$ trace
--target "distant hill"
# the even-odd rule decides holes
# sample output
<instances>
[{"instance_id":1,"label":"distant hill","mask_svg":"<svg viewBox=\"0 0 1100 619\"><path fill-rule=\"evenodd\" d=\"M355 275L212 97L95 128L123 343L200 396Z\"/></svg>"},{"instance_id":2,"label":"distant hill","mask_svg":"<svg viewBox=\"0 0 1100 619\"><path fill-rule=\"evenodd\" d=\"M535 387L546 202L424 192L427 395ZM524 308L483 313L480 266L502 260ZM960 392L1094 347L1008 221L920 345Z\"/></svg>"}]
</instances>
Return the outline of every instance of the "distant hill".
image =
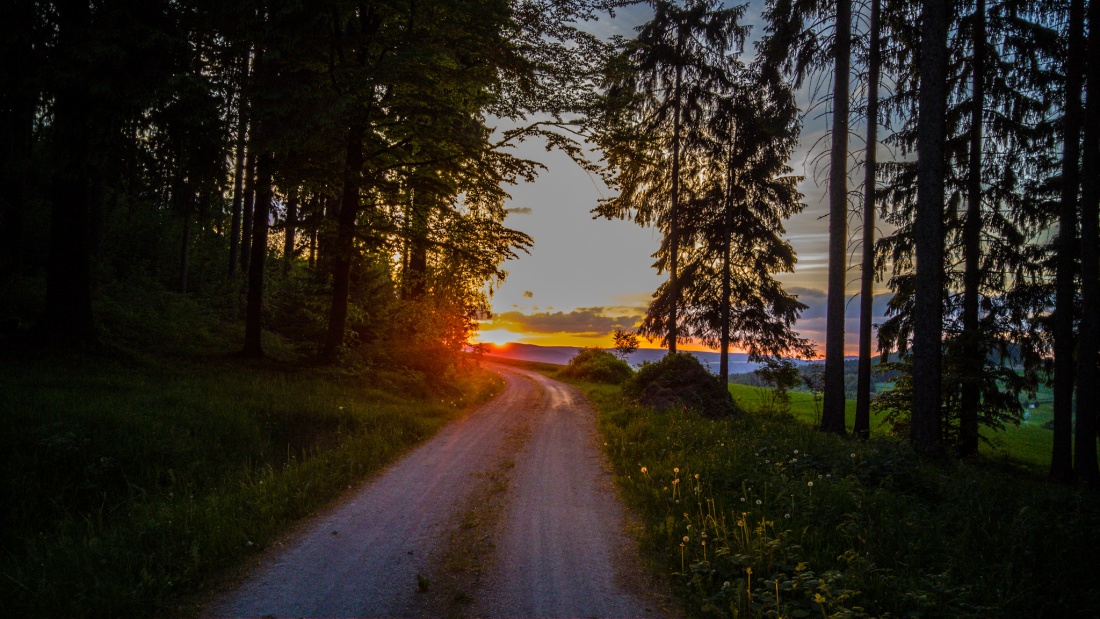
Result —
<instances>
[{"instance_id":1,"label":"distant hill","mask_svg":"<svg viewBox=\"0 0 1100 619\"><path fill-rule=\"evenodd\" d=\"M579 347L559 346L543 346L528 344L510 343L503 345L485 344L488 356L565 365L580 349ZM666 350L654 348L641 348L626 358L632 366L638 367L644 362L654 362L660 359L666 354ZM753 372L760 364L749 362L747 353L730 353L730 374ZM701 361L710 371L717 373L720 361L720 353L708 352L687 351Z\"/></svg>"}]
</instances>

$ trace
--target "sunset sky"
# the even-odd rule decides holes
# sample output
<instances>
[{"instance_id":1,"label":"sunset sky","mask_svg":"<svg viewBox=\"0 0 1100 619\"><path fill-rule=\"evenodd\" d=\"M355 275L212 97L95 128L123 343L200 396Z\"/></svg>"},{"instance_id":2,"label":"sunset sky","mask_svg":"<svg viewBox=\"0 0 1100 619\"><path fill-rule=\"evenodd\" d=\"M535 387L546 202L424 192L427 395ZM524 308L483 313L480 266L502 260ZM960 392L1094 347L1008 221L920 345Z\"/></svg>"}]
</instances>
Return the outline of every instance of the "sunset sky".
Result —
<instances>
[{"instance_id":1,"label":"sunset sky","mask_svg":"<svg viewBox=\"0 0 1100 619\"><path fill-rule=\"evenodd\" d=\"M492 297L494 319L483 322L477 340L492 343L519 342L543 345L610 346L610 333L616 328L632 329L640 322L652 294L664 280L651 265L661 237L655 229L642 228L630 221L593 219L591 212L598 200L611 194L598 176L588 174L560 152L546 152L541 143L524 143L516 153L541 162L549 168L533 183L511 187L507 226L529 233L536 241L530 254L504 265L510 275ZM819 354L824 349L828 206L823 183L815 183L815 169L828 163L811 161L823 148L815 144L826 131L828 118L820 108L805 115L799 148L791 162L794 174L806 176L800 187L805 196L806 210L786 223L787 237L799 255L796 270L778 277L809 308L797 323L797 331L819 344ZM855 354L857 346L859 243L849 246L850 262L846 334L846 353ZM633 34L632 28L650 18L645 6L620 11L615 19L588 25L590 30L602 36ZM876 283L875 322L881 322L889 295L885 283ZM760 35L759 2L750 3L744 23L754 25L751 37ZM850 212L850 235L860 234L860 218ZM851 149L860 149L863 143L853 137ZM811 98L807 91L799 94L803 104ZM862 168L853 168L853 177L862 177ZM863 131L853 119L853 132ZM688 344L681 349L704 349ZM749 43L745 52L751 55L753 48ZM643 346L659 347L659 341ZM850 190L859 185L853 178ZM816 176L823 178L823 167Z\"/></svg>"}]
</instances>

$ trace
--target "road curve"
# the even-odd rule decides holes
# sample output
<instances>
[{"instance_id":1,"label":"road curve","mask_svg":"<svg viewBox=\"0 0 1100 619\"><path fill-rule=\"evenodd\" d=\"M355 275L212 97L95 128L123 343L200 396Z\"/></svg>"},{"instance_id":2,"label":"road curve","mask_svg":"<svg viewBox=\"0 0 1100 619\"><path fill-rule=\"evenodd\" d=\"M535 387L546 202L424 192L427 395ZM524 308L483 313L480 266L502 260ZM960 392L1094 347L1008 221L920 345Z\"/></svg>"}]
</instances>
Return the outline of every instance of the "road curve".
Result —
<instances>
[{"instance_id":1,"label":"road curve","mask_svg":"<svg viewBox=\"0 0 1100 619\"><path fill-rule=\"evenodd\" d=\"M505 389L492 400L460 419L380 473L336 507L303 528L303 532L235 590L222 594L202 611L208 617L401 617L468 614L485 617L642 617L662 615L642 574L635 543L624 531L624 513L599 446L592 409L576 389L532 372L502 365L491 366L505 377ZM478 504L486 473L499 469L502 461L515 464L508 475L503 506L487 532L492 550L463 611L441 605L437 599L418 591L418 575L438 574L467 507Z\"/></svg>"}]
</instances>

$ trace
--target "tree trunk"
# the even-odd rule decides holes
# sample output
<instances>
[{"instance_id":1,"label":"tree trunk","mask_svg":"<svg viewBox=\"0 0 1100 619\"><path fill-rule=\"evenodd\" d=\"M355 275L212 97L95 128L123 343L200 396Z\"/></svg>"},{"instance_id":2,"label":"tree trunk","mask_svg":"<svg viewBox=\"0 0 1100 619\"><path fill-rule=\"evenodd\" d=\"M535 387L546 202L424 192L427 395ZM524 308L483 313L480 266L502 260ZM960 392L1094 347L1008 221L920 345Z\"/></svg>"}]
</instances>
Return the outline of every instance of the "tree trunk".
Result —
<instances>
[{"instance_id":1,"label":"tree trunk","mask_svg":"<svg viewBox=\"0 0 1100 619\"><path fill-rule=\"evenodd\" d=\"M681 124L682 92L682 69L681 60L678 56L674 89L674 116L672 154L671 205L670 214L670 301L668 331L668 347L670 355L677 352L677 345L679 290L678 272L679 234L679 191ZM683 46L683 35L681 31L677 46L677 53L680 54Z\"/></svg>"},{"instance_id":2,"label":"tree trunk","mask_svg":"<svg viewBox=\"0 0 1100 619\"><path fill-rule=\"evenodd\" d=\"M272 183L274 160L272 153L265 152L258 155L255 199L251 237L251 255L247 272L248 284L246 297L245 342L242 356L249 358L259 358L264 356L262 345L262 332L264 280L269 224L269 216L273 194Z\"/></svg>"},{"instance_id":3,"label":"tree trunk","mask_svg":"<svg viewBox=\"0 0 1100 619\"><path fill-rule=\"evenodd\" d=\"M727 165L726 193L724 203L724 227L722 237L722 298L720 306L721 333L720 338L720 359L719 380L722 385L726 385L729 381L730 316L731 312L731 243L733 210L733 190L734 170L732 158Z\"/></svg>"},{"instance_id":4,"label":"tree trunk","mask_svg":"<svg viewBox=\"0 0 1100 619\"><path fill-rule=\"evenodd\" d=\"M873 286L875 271L874 233L876 210L877 123L878 119L881 53L880 34L880 10L881 0L871 0L867 113L867 134L866 143L864 195L859 335L859 358L857 376L857 398L853 435L866 440L870 435L870 405L872 381L871 365L873 301Z\"/></svg>"},{"instance_id":5,"label":"tree trunk","mask_svg":"<svg viewBox=\"0 0 1100 619\"><path fill-rule=\"evenodd\" d=\"M36 327L37 334L44 339L65 345L78 345L94 341L94 325L91 304L91 221L93 193L91 185L92 169L91 131L96 124L92 111L95 107L87 82L89 73L84 66L89 61L84 57L91 26L90 6L86 1L57 2L59 49L68 50L62 62L69 61L76 78L67 81L57 89L54 98L53 134L55 162L50 219L50 242L45 305Z\"/></svg>"},{"instance_id":6,"label":"tree trunk","mask_svg":"<svg viewBox=\"0 0 1100 619\"><path fill-rule=\"evenodd\" d=\"M832 136L829 187L830 209L829 224L827 314L823 409L821 430L841 434L845 432L844 330L847 229L847 196L850 56L851 52L851 0L838 0L835 33L835 56Z\"/></svg>"},{"instance_id":7,"label":"tree trunk","mask_svg":"<svg viewBox=\"0 0 1100 619\"><path fill-rule=\"evenodd\" d=\"M178 291L182 294L188 293L188 275L190 256L191 232L193 209L193 196L189 195L182 195L178 199L182 201L181 206L183 221L180 250L179 268L178 287Z\"/></svg>"},{"instance_id":8,"label":"tree trunk","mask_svg":"<svg viewBox=\"0 0 1100 619\"><path fill-rule=\"evenodd\" d=\"M983 115L985 99L985 65L986 27L985 0L976 0L973 29L974 47L972 98L969 156L967 212L963 230L964 242L964 275L962 347L962 380L960 398L960 424L958 454L963 457L977 454L979 438L978 410L980 403L980 377L985 361L979 328L979 305L981 238Z\"/></svg>"},{"instance_id":9,"label":"tree trunk","mask_svg":"<svg viewBox=\"0 0 1100 619\"><path fill-rule=\"evenodd\" d=\"M245 179L245 193L242 207L243 211L243 217L240 260L240 265L242 273L248 274L252 252L252 231L254 227L254 205L257 195L257 155L253 152L252 135L246 148Z\"/></svg>"},{"instance_id":10,"label":"tree trunk","mask_svg":"<svg viewBox=\"0 0 1100 619\"><path fill-rule=\"evenodd\" d=\"M1080 212L1081 216L1081 247L1082 305L1085 309L1081 318L1078 344L1076 425L1074 459L1075 475L1091 486L1100 486L1100 471L1097 460L1097 433L1096 408L1098 404L1097 383L1098 346L1100 346L1100 313L1096 309L1100 303L1100 176L1096 173L1100 165L1100 61L1089 61L1087 70L1082 169L1086 172L1083 177ZM1089 33L1088 38L1089 59L1094 60L1100 47L1100 2L1091 1L1088 10Z\"/></svg>"},{"instance_id":11,"label":"tree trunk","mask_svg":"<svg viewBox=\"0 0 1100 619\"><path fill-rule=\"evenodd\" d=\"M286 209L286 216L284 228L283 268L284 274L289 274L295 254L296 232L298 221L298 211L299 195L297 189L287 198Z\"/></svg>"},{"instance_id":12,"label":"tree trunk","mask_svg":"<svg viewBox=\"0 0 1100 619\"><path fill-rule=\"evenodd\" d=\"M233 189L230 241L229 266L228 273L231 278L236 275L239 262L241 239L243 192L245 167L245 155L247 128L247 101L245 95L245 87L247 82L249 58L247 51L242 58L241 78L238 88L238 117L235 154L235 169Z\"/></svg>"},{"instance_id":13,"label":"tree trunk","mask_svg":"<svg viewBox=\"0 0 1100 619\"><path fill-rule=\"evenodd\" d=\"M403 295L406 300L417 301L423 298L426 290L427 276L428 236L428 228L429 212L431 207L430 195L425 192L420 192L409 199L409 205L407 253L407 268L403 276Z\"/></svg>"},{"instance_id":14,"label":"tree trunk","mask_svg":"<svg viewBox=\"0 0 1100 619\"><path fill-rule=\"evenodd\" d=\"M363 165L363 139L364 131L361 126L352 126L348 133L342 199L338 220L338 225L333 256L333 293L328 328L321 355L322 359L328 362L335 362L344 339L350 290L350 277L354 248L355 227L360 205L360 177Z\"/></svg>"},{"instance_id":15,"label":"tree trunk","mask_svg":"<svg viewBox=\"0 0 1100 619\"><path fill-rule=\"evenodd\" d=\"M1069 481L1073 478L1072 437L1072 425L1074 370L1074 308L1076 292L1077 220L1078 193L1080 184L1080 137L1082 118L1082 95L1085 67L1084 0L1071 0L1069 12L1069 46L1066 65L1066 99L1063 123L1063 148L1061 201L1059 215L1059 235L1057 241L1057 262L1054 325L1053 441L1050 477L1058 481Z\"/></svg>"},{"instance_id":16,"label":"tree trunk","mask_svg":"<svg viewBox=\"0 0 1100 619\"><path fill-rule=\"evenodd\" d=\"M944 197L946 166L945 144L947 87L947 36L951 13L947 0L923 0L920 57L920 81L917 153L918 157L917 200L914 227L916 261L913 339L913 392L911 440L916 450L927 455L940 456L943 452L941 404L942 398L942 327L943 299Z\"/></svg>"}]
</instances>

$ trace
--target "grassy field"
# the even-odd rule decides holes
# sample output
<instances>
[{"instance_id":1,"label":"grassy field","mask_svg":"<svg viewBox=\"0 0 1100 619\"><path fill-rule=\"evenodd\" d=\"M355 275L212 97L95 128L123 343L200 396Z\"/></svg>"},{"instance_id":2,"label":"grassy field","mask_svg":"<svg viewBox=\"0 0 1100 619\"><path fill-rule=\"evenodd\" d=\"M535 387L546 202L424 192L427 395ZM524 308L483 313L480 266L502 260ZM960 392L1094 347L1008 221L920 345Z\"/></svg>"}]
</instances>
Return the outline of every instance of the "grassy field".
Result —
<instances>
[{"instance_id":1,"label":"grassy field","mask_svg":"<svg viewBox=\"0 0 1100 619\"><path fill-rule=\"evenodd\" d=\"M273 359L246 363L229 354L240 344L240 329L206 314L190 300L165 293L125 307L141 307L141 316L119 307L99 307L104 319L104 345L79 354L45 353L30 348L8 349L0 357L0 402L3 523L0 527L0 594L6 614L17 616L99 617L188 616L198 612L194 601L233 567L249 560L295 522L329 503L469 407L500 389L497 375L476 369L434 382L412 372L311 367L296 361L290 345L274 337L266 342Z\"/></svg>"},{"instance_id":2,"label":"grassy field","mask_svg":"<svg viewBox=\"0 0 1100 619\"><path fill-rule=\"evenodd\" d=\"M1050 416L1050 402L1037 405L1038 412L1019 426L1008 425L1003 432L994 432L982 428L982 434L989 442L982 441L979 451L989 458L1029 470L1034 474L1045 475L1049 468L1053 437L1053 432L1041 426ZM820 420L820 405L811 394L803 392L789 392L790 413L795 419L815 426ZM729 390L736 401L746 410L756 410L770 400L772 391L768 388L731 384ZM889 432L889 424L884 423L880 415L873 415L871 421L872 434ZM846 400L846 425L850 430L854 424L855 400Z\"/></svg>"},{"instance_id":3,"label":"grassy field","mask_svg":"<svg viewBox=\"0 0 1100 619\"><path fill-rule=\"evenodd\" d=\"M967 462L929 463L916 456L905 443L880 432L867 442L820 433L811 426L816 411L810 394L792 394L792 416L759 412L766 395L741 385L730 388L750 415L740 419L712 420L684 411L655 412L626 402L617 386L576 383L588 393L598 409L600 428L623 495L643 523L643 549L669 580L690 617L1094 617L1100 614L1100 584L1091 576L1100 539L1100 499L1089 491L1050 484L1034 475L1035 458L1043 444L1025 444L1027 427L1004 436L1014 466L1006 467L989 457Z\"/></svg>"}]
</instances>

